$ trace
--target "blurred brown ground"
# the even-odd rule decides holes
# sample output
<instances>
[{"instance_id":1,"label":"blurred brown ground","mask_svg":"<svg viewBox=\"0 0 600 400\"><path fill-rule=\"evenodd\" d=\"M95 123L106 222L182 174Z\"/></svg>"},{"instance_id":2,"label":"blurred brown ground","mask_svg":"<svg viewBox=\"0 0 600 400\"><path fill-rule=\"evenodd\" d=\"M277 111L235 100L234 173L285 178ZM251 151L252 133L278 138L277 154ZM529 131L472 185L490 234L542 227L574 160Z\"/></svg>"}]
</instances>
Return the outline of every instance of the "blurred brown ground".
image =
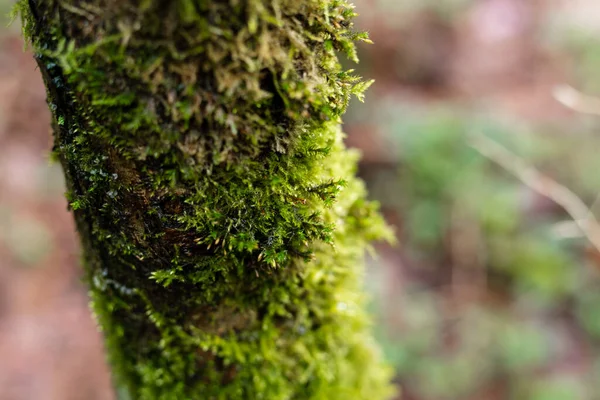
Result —
<instances>
[{"instance_id":1,"label":"blurred brown ground","mask_svg":"<svg viewBox=\"0 0 600 400\"><path fill-rule=\"evenodd\" d=\"M58 165L49 167L48 155L51 146L50 119L40 75L30 54L23 52L23 44L19 37L0 37L0 400L112 400L109 375L105 364L100 336L89 312L85 292L79 280L79 250L71 215L67 212L62 179Z\"/></svg>"}]
</instances>

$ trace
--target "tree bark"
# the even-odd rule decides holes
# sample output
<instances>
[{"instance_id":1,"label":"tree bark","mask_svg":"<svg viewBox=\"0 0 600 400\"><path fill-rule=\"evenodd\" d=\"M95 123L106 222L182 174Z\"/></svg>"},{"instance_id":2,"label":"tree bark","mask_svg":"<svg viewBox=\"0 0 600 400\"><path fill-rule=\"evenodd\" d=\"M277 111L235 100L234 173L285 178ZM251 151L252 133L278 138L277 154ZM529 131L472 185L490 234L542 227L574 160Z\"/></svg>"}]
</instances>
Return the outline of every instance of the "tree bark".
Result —
<instances>
[{"instance_id":1,"label":"tree bark","mask_svg":"<svg viewBox=\"0 0 600 400\"><path fill-rule=\"evenodd\" d=\"M381 363L369 333L360 281L364 250L370 240L387 235L375 204L367 201L362 183L354 177L357 155L344 148L339 122L351 94L360 94L368 85L340 67L336 54L342 52L355 59L353 41L367 39L352 30L353 8L343 0L20 0L25 35L31 43L47 88L49 105L54 117L54 153L64 167L70 204L82 242L85 270L94 312L104 335L116 381L129 399L385 399L391 394L388 368Z\"/></svg>"}]
</instances>

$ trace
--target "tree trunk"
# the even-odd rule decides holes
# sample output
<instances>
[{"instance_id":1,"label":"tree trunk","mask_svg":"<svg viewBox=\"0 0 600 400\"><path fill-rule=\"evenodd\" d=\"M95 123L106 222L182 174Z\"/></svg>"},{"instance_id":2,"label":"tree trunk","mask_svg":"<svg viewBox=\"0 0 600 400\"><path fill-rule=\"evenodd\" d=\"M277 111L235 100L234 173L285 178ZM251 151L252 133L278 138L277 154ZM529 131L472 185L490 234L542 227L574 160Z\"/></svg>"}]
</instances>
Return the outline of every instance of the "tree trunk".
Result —
<instances>
[{"instance_id":1,"label":"tree trunk","mask_svg":"<svg viewBox=\"0 0 600 400\"><path fill-rule=\"evenodd\" d=\"M343 0L21 0L17 7L22 13L25 34L31 43L48 91L48 102L54 117L54 153L63 165L68 186L68 197L82 242L86 275L94 311L104 335L116 382L129 399L384 399L390 395L389 369L381 364L369 333L360 281L363 253L368 241L387 234L374 204L366 201L363 184L354 177L357 156L344 148L339 123L351 94L359 94L368 86L340 67L336 54L341 51L355 59L353 41L366 39L352 30L353 8Z\"/></svg>"}]
</instances>

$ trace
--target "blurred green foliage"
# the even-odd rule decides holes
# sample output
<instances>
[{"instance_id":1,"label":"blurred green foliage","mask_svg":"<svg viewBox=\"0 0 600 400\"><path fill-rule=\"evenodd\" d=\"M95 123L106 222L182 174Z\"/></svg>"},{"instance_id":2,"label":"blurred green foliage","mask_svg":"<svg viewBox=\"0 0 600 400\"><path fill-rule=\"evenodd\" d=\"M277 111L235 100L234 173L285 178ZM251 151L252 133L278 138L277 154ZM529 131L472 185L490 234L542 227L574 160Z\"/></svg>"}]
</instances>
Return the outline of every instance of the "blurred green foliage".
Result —
<instances>
[{"instance_id":1,"label":"blurred green foliage","mask_svg":"<svg viewBox=\"0 0 600 400\"><path fill-rule=\"evenodd\" d=\"M11 21L10 14L13 4L14 6L14 1L10 0L0 0L0 35L13 29L9 27Z\"/></svg>"},{"instance_id":2,"label":"blurred green foliage","mask_svg":"<svg viewBox=\"0 0 600 400\"><path fill-rule=\"evenodd\" d=\"M533 127L498 117L454 108L410 107L395 101L373 104L369 115L354 115L376 123L394 149L397 168L369 176L371 194L381 201L385 209L399 217L398 228L406 282L386 305L376 306L388 326L380 328L379 337L405 391L418 399L487 399L481 391L499 383L510 399L543 400L592 399L584 389L598 386L592 377L580 374L571 379L560 375L555 379L541 373L569 353L562 346L561 329L581 330L590 357L600 360L600 349L595 341L600 340L600 281L593 262L586 255L590 246L581 235L564 234L562 226L571 224L564 210L526 187L512 175L478 153L470 144L475 135L487 135L555 179L574 189L589 205L593 202L599 189L591 171L598 170L597 151L600 141L591 134L561 135L549 128ZM455 275L476 267L485 277L482 296L451 311L455 296L460 296L461 287L454 287ZM478 285L474 275L468 275L467 284Z\"/></svg>"},{"instance_id":3,"label":"blurred green foliage","mask_svg":"<svg viewBox=\"0 0 600 400\"><path fill-rule=\"evenodd\" d=\"M553 146L568 149L556 136L554 145L550 141L551 137L539 137L523 128L492 121L476 115L461 115L460 111L434 110L424 112L417 110L400 111L396 108L383 117L384 125L398 149L399 164L396 188L385 187L387 192L397 194L384 200L404 217L401 233L404 245L422 262L427 264L438 263L447 258L449 242L455 233L467 229L476 230L482 253L481 262L488 268L513 280L514 289L532 290L551 297L566 295L574 289L573 266L577 264L570 249L571 243L552 233L552 226L568 218L554 206L551 213L540 212L528 217L535 205L526 203L535 201L536 194L526 188L511 175L479 154L470 144L470 137L485 133L535 163L544 164L548 155L557 160ZM571 157L567 152L562 158Z\"/></svg>"}]
</instances>

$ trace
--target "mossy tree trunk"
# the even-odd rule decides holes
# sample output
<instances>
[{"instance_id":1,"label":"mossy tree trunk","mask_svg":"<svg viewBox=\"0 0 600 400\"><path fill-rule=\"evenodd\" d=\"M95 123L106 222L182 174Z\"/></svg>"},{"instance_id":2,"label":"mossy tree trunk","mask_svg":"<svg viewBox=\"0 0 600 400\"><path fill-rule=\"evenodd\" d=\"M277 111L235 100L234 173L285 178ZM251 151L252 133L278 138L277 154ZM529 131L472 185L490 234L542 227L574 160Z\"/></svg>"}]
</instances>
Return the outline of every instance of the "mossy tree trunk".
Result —
<instances>
[{"instance_id":1,"label":"mossy tree trunk","mask_svg":"<svg viewBox=\"0 0 600 400\"><path fill-rule=\"evenodd\" d=\"M103 331L117 383L131 399L384 399L390 395L389 370L381 364L368 331L360 282L363 254L368 241L386 234L375 205L365 200L363 184L354 177L357 156L344 148L339 123L352 93L359 95L368 85L340 67L336 54L340 51L355 59L353 41L367 39L352 30L353 8L343 0L21 0L17 6L47 87L48 101L54 117L54 153L65 169L69 199L81 238L93 310Z\"/></svg>"}]
</instances>

